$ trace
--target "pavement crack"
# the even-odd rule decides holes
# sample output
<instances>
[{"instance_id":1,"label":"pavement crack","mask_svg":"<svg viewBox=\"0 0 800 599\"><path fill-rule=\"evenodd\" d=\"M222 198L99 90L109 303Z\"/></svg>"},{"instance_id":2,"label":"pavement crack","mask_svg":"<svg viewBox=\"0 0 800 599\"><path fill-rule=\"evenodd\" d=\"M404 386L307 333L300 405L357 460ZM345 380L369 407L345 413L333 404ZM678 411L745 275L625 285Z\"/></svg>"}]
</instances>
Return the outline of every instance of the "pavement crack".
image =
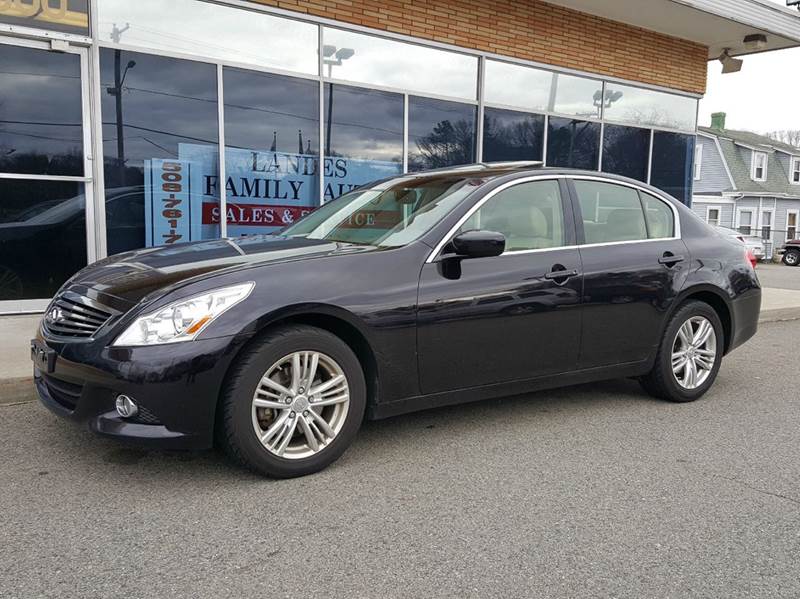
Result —
<instances>
[{"instance_id":1,"label":"pavement crack","mask_svg":"<svg viewBox=\"0 0 800 599\"><path fill-rule=\"evenodd\" d=\"M794 498L789 496L756 487L731 477L715 474L714 476L733 482L748 489L766 495L786 500L800 506L800 500Z\"/></svg>"}]
</instances>

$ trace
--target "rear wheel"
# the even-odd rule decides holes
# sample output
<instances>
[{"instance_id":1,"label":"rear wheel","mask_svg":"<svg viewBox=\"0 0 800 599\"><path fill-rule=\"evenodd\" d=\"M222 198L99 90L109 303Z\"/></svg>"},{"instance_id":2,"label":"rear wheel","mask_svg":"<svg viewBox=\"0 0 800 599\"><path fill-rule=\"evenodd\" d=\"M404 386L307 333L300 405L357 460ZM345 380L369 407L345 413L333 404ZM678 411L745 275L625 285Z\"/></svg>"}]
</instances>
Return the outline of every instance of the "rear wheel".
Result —
<instances>
[{"instance_id":1,"label":"rear wheel","mask_svg":"<svg viewBox=\"0 0 800 599\"><path fill-rule=\"evenodd\" d=\"M721 362L724 345L724 334L721 322L715 311L707 304L697 301L690 301L679 308L669 321L657 353L656 360L651 372L640 380L645 390L655 397L676 402L687 402L696 400L706 393L716 378Z\"/></svg>"},{"instance_id":2,"label":"rear wheel","mask_svg":"<svg viewBox=\"0 0 800 599\"><path fill-rule=\"evenodd\" d=\"M784 254L782 259L784 263L789 266L798 266L800 263L800 251L793 249L788 249Z\"/></svg>"},{"instance_id":3,"label":"rear wheel","mask_svg":"<svg viewBox=\"0 0 800 599\"><path fill-rule=\"evenodd\" d=\"M282 478L300 476L321 470L341 456L354 439L363 417L366 401L366 390L363 372L356 356L346 344L329 332L309 326L288 326L268 333L243 355L228 377L222 400L221 440L230 455L244 465L262 474Z\"/></svg>"}]
</instances>

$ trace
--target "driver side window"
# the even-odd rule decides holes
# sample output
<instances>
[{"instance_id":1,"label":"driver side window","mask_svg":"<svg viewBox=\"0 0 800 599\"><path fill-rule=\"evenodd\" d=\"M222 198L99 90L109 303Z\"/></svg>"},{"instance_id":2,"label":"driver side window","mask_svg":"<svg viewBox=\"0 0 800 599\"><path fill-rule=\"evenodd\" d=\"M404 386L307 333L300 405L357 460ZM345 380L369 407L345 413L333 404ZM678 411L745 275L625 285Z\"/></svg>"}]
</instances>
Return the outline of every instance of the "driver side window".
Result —
<instances>
[{"instance_id":1,"label":"driver side window","mask_svg":"<svg viewBox=\"0 0 800 599\"><path fill-rule=\"evenodd\" d=\"M544 180L517 184L497 193L466 220L459 231L480 230L502 233L506 239L506 252L562 247L565 239L562 201L557 180Z\"/></svg>"}]
</instances>

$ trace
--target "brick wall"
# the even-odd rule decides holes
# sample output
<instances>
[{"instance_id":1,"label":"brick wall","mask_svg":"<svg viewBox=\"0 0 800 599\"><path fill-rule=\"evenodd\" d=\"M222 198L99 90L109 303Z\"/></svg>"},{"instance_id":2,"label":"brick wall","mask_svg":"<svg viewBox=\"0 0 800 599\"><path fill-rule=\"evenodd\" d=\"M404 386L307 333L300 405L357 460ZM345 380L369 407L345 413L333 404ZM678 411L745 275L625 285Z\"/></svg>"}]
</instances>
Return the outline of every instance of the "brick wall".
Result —
<instances>
[{"instance_id":1,"label":"brick wall","mask_svg":"<svg viewBox=\"0 0 800 599\"><path fill-rule=\"evenodd\" d=\"M483 51L693 92L704 93L706 82L707 48L693 42L678 39L546 3L540 0L493 0L489 2L474 0L252 0L259 3L381 30L404 34Z\"/></svg>"}]
</instances>

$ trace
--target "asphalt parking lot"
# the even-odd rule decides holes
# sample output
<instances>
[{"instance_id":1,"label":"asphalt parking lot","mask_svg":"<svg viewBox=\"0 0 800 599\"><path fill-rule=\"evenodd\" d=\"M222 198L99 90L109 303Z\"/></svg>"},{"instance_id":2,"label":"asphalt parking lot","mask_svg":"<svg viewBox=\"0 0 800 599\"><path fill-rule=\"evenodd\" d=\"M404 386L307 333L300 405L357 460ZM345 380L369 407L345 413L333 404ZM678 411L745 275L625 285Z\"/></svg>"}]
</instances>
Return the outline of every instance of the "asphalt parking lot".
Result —
<instances>
[{"instance_id":1,"label":"asphalt parking lot","mask_svg":"<svg viewBox=\"0 0 800 599\"><path fill-rule=\"evenodd\" d=\"M800 590L800 411L794 365L800 321L764 324L756 338L726 359L714 390L697 403L682 405L659 402L641 394L635 381L623 380L437 410L367 424L353 448L336 465L317 475L288 481L264 480L235 468L215 452L185 454L135 451L95 437L54 417L36 403L0 406L0 539L0 597L255 597L798 597Z\"/></svg>"},{"instance_id":2,"label":"asphalt parking lot","mask_svg":"<svg viewBox=\"0 0 800 599\"><path fill-rule=\"evenodd\" d=\"M800 267L791 267L778 263L779 264L764 262L758 264L756 271L762 286L771 288L800 290Z\"/></svg>"}]
</instances>

